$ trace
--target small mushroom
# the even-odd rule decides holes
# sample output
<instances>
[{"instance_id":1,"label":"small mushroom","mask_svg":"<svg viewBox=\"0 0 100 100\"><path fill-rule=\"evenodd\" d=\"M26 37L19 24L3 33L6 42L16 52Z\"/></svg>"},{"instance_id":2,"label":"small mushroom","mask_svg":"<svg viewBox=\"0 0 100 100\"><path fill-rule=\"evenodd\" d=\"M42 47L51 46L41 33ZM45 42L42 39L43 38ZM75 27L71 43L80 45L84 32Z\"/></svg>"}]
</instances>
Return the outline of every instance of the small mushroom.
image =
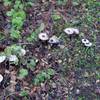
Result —
<instances>
[{"instance_id":1,"label":"small mushroom","mask_svg":"<svg viewBox=\"0 0 100 100\"><path fill-rule=\"evenodd\" d=\"M78 35L79 34L79 30L74 28L73 27L74 34Z\"/></svg>"},{"instance_id":2,"label":"small mushroom","mask_svg":"<svg viewBox=\"0 0 100 100\"><path fill-rule=\"evenodd\" d=\"M0 73L0 84L3 80L3 77Z\"/></svg>"},{"instance_id":3,"label":"small mushroom","mask_svg":"<svg viewBox=\"0 0 100 100\"><path fill-rule=\"evenodd\" d=\"M0 56L0 63L4 62L6 58L6 56Z\"/></svg>"},{"instance_id":4,"label":"small mushroom","mask_svg":"<svg viewBox=\"0 0 100 100\"><path fill-rule=\"evenodd\" d=\"M83 44L87 47L91 47L92 45L92 43L90 42Z\"/></svg>"},{"instance_id":5,"label":"small mushroom","mask_svg":"<svg viewBox=\"0 0 100 100\"><path fill-rule=\"evenodd\" d=\"M45 41L46 41L50 38L49 37L47 33L40 33L38 36L40 40Z\"/></svg>"},{"instance_id":6,"label":"small mushroom","mask_svg":"<svg viewBox=\"0 0 100 100\"><path fill-rule=\"evenodd\" d=\"M53 36L49 39L48 43L53 44L59 44L59 42L60 42L58 38L54 35L55 36Z\"/></svg>"},{"instance_id":7,"label":"small mushroom","mask_svg":"<svg viewBox=\"0 0 100 100\"><path fill-rule=\"evenodd\" d=\"M10 55L9 57L9 61L12 62L18 62L18 59L16 55Z\"/></svg>"},{"instance_id":8,"label":"small mushroom","mask_svg":"<svg viewBox=\"0 0 100 100\"><path fill-rule=\"evenodd\" d=\"M69 35L72 35L73 33L73 28L67 28L63 31Z\"/></svg>"},{"instance_id":9,"label":"small mushroom","mask_svg":"<svg viewBox=\"0 0 100 100\"><path fill-rule=\"evenodd\" d=\"M87 47L91 47L92 45L92 43L87 39L82 39L82 43Z\"/></svg>"},{"instance_id":10,"label":"small mushroom","mask_svg":"<svg viewBox=\"0 0 100 100\"><path fill-rule=\"evenodd\" d=\"M88 43L89 43L89 40L87 39L82 39L82 43L85 43L83 44Z\"/></svg>"},{"instance_id":11,"label":"small mushroom","mask_svg":"<svg viewBox=\"0 0 100 100\"><path fill-rule=\"evenodd\" d=\"M67 28L63 30L65 31L64 32L68 34L69 35L75 34L79 34L79 30L75 28Z\"/></svg>"}]
</instances>

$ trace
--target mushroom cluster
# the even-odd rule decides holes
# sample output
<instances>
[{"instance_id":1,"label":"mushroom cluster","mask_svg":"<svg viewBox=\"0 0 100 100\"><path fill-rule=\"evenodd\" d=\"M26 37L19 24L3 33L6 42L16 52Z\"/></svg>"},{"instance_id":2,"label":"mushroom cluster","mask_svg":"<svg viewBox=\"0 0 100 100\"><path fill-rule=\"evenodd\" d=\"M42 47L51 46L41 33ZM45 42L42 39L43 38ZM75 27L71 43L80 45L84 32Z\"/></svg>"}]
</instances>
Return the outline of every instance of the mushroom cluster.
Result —
<instances>
[{"instance_id":1,"label":"mushroom cluster","mask_svg":"<svg viewBox=\"0 0 100 100\"><path fill-rule=\"evenodd\" d=\"M53 36L49 38L49 37L48 33L44 32L43 33L39 33L38 37L41 41L46 42L44 41L48 41L49 44L53 45L57 44L56 45L60 43L61 42L57 36L53 35ZM68 28L64 29L64 31L68 36L69 34L70 38L74 35L75 37L75 35L79 35L80 31L79 33L79 29L75 28ZM83 44L87 47L91 47L92 45L92 43L87 39L82 38L84 39L81 40Z\"/></svg>"},{"instance_id":2,"label":"mushroom cluster","mask_svg":"<svg viewBox=\"0 0 100 100\"><path fill-rule=\"evenodd\" d=\"M87 39L82 39L82 43L87 47L91 47L92 45L92 43Z\"/></svg>"},{"instance_id":3,"label":"mushroom cluster","mask_svg":"<svg viewBox=\"0 0 100 100\"><path fill-rule=\"evenodd\" d=\"M61 43L60 42L60 41L58 37L54 35L53 36L49 38L48 34L46 33L40 33L38 36L39 39L44 42L47 41L48 41L48 43L53 45Z\"/></svg>"},{"instance_id":4,"label":"mushroom cluster","mask_svg":"<svg viewBox=\"0 0 100 100\"><path fill-rule=\"evenodd\" d=\"M63 30L65 31L64 32L69 35L75 34L78 35L79 34L79 30L75 28L67 28Z\"/></svg>"}]
</instances>

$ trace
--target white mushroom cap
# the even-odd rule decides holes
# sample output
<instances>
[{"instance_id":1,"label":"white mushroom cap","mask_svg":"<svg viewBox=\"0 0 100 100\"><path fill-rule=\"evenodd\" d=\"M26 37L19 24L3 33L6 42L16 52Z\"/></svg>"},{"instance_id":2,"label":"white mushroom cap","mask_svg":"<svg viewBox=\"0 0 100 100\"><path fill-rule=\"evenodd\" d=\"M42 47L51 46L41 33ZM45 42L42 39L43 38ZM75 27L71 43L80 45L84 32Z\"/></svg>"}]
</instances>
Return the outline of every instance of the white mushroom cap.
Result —
<instances>
[{"instance_id":1,"label":"white mushroom cap","mask_svg":"<svg viewBox=\"0 0 100 100\"><path fill-rule=\"evenodd\" d=\"M91 42L83 44L87 47L91 47L92 45L92 43Z\"/></svg>"},{"instance_id":2,"label":"white mushroom cap","mask_svg":"<svg viewBox=\"0 0 100 100\"><path fill-rule=\"evenodd\" d=\"M0 84L3 80L3 77L0 73Z\"/></svg>"},{"instance_id":3,"label":"white mushroom cap","mask_svg":"<svg viewBox=\"0 0 100 100\"><path fill-rule=\"evenodd\" d=\"M64 32L68 34L69 35L75 34L79 34L79 30L75 28L67 28L63 30L65 31Z\"/></svg>"},{"instance_id":4,"label":"white mushroom cap","mask_svg":"<svg viewBox=\"0 0 100 100\"><path fill-rule=\"evenodd\" d=\"M6 56L0 56L0 63L2 63L6 58Z\"/></svg>"},{"instance_id":5,"label":"white mushroom cap","mask_svg":"<svg viewBox=\"0 0 100 100\"><path fill-rule=\"evenodd\" d=\"M40 33L38 36L40 40L45 41L49 39L49 37L47 33Z\"/></svg>"},{"instance_id":6,"label":"white mushroom cap","mask_svg":"<svg viewBox=\"0 0 100 100\"><path fill-rule=\"evenodd\" d=\"M73 30L75 34L79 34L79 30L74 28L73 29Z\"/></svg>"},{"instance_id":7,"label":"white mushroom cap","mask_svg":"<svg viewBox=\"0 0 100 100\"><path fill-rule=\"evenodd\" d=\"M87 39L82 39L82 43L85 43L83 44L88 43L89 43L89 40Z\"/></svg>"},{"instance_id":8,"label":"white mushroom cap","mask_svg":"<svg viewBox=\"0 0 100 100\"><path fill-rule=\"evenodd\" d=\"M55 35L51 37L48 42L51 44L55 44L59 43L59 40Z\"/></svg>"},{"instance_id":9,"label":"white mushroom cap","mask_svg":"<svg viewBox=\"0 0 100 100\"><path fill-rule=\"evenodd\" d=\"M73 34L73 28L66 28L67 29L63 29L65 30L63 31L69 35Z\"/></svg>"},{"instance_id":10,"label":"white mushroom cap","mask_svg":"<svg viewBox=\"0 0 100 100\"><path fill-rule=\"evenodd\" d=\"M17 56L15 55L10 55L9 57L9 61L12 62L17 62L18 60Z\"/></svg>"},{"instance_id":11,"label":"white mushroom cap","mask_svg":"<svg viewBox=\"0 0 100 100\"><path fill-rule=\"evenodd\" d=\"M21 49L21 56L24 56L26 54L26 50L25 49Z\"/></svg>"}]
</instances>

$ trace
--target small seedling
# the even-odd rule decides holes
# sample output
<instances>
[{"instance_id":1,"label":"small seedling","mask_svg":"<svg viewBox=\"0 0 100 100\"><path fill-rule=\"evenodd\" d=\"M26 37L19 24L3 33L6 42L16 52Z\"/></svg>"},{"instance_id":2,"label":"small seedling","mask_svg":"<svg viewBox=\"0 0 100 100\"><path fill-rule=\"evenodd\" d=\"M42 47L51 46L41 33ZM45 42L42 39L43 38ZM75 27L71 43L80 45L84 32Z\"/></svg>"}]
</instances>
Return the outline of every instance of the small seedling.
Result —
<instances>
[{"instance_id":1,"label":"small seedling","mask_svg":"<svg viewBox=\"0 0 100 100\"><path fill-rule=\"evenodd\" d=\"M44 82L45 81L50 79L53 74L54 76L55 72L53 69L49 68L49 69L41 71L40 73L36 75L36 78L34 80L34 84L37 85L38 85Z\"/></svg>"},{"instance_id":2,"label":"small seedling","mask_svg":"<svg viewBox=\"0 0 100 100\"><path fill-rule=\"evenodd\" d=\"M36 61L34 59L30 59L29 62L27 62L28 69L29 68L32 70L34 70L36 65Z\"/></svg>"},{"instance_id":3,"label":"small seedling","mask_svg":"<svg viewBox=\"0 0 100 100\"><path fill-rule=\"evenodd\" d=\"M20 78L25 78L28 74L28 70L23 68L21 70L20 68L19 75Z\"/></svg>"},{"instance_id":4,"label":"small seedling","mask_svg":"<svg viewBox=\"0 0 100 100\"><path fill-rule=\"evenodd\" d=\"M56 20L60 20L61 18L61 16L60 15L55 13L55 14L52 15L52 19L56 21Z\"/></svg>"}]
</instances>

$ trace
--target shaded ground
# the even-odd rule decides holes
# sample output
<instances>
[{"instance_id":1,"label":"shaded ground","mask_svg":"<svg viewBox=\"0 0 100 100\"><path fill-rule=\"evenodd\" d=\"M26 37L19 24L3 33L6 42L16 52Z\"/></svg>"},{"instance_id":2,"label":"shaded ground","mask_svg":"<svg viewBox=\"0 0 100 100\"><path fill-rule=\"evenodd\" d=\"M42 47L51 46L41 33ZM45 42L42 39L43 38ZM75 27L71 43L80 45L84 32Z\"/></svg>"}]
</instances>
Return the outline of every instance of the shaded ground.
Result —
<instances>
[{"instance_id":1,"label":"shaded ground","mask_svg":"<svg viewBox=\"0 0 100 100\"><path fill-rule=\"evenodd\" d=\"M65 5L59 5L54 0L42 2L40 2L41 0L36 1L38 2L33 3L33 6L29 7L27 7L24 9L27 15L26 19L24 22L22 29L20 30L21 32L22 38L17 40L12 39L9 35L9 32L12 26L11 25L10 18L6 16L6 12L12 7L5 7L2 2L0 8L0 29L1 35L2 33L4 37L0 42L0 51L3 52L7 45L8 46L15 44L21 45L23 48L24 46L27 51L25 57L21 58L20 63L21 64L17 66L9 64L9 61L6 61L0 64L0 72L4 77L4 79L2 83L0 83L0 100L99 100L100 98L100 42L99 29L100 29L98 20L99 20L98 16L99 8L97 4L93 2L92 3L89 1L83 0L82 3L77 0L77 4L70 4L70 2ZM44 32L48 32L50 37L53 35L60 37L61 42L60 46L56 45L57 46L51 46L50 44L42 42L37 38L36 41L28 42L27 42L26 38L34 31L39 27L40 27L42 22L45 26L42 31ZM45 80L45 82L40 84L40 85L35 86L32 81L41 70L47 69L51 68L55 70L55 75L54 75L49 79L51 80ZM74 36L70 39L63 31L66 27L77 27L80 31L80 35L75 37ZM38 61L34 70L32 70L28 69L26 63L23 61L27 61L31 58L35 58L39 60ZM21 67L27 69L29 73L24 79L19 79L18 77L18 73ZM85 37L90 40L93 44L93 46L89 48L84 47L82 43L81 44L81 39ZM27 90L29 95L25 96L20 96L20 91L23 90ZM55 14L61 17L61 18L56 19L51 16ZM14 80L12 79L15 79L15 84L12 85L10 81Z\"/></svg>"}]
</instances>

